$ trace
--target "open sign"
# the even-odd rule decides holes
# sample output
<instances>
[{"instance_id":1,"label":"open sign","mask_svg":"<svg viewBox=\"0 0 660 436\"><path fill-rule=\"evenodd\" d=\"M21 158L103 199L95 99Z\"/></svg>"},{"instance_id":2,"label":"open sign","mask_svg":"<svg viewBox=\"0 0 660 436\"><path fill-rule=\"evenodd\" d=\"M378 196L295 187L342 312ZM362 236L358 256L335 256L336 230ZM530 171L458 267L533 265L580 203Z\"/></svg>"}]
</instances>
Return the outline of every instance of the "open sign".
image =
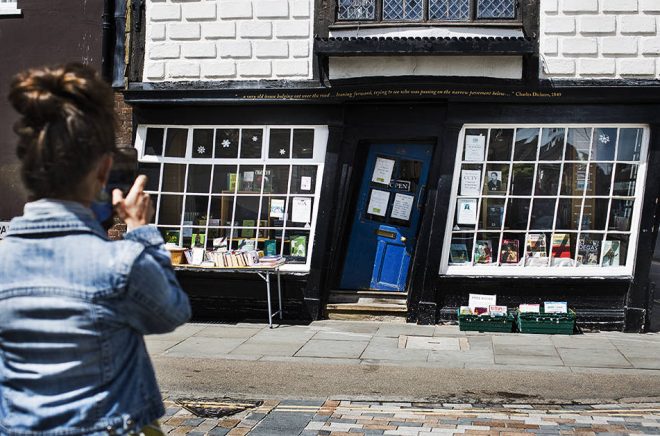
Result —
<instances>
[{"instance_id":1,"label":"open sign","mask_svg":"<svg viewBox=\"0 0 660 436\"><path fill-rule=\"evenodd\" d=\"M390 184L390 188L403 191L408 191L409 193L411 186L411 181L407 180L392 180Z\"/></svg>"}]
</instances>

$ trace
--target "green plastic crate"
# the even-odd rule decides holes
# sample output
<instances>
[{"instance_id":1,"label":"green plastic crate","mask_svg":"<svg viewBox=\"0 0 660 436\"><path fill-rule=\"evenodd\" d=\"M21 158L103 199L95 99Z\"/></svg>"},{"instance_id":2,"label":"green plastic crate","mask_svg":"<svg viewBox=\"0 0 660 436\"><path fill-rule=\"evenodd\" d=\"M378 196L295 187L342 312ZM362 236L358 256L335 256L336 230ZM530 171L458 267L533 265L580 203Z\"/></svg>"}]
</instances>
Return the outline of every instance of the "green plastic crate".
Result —
<instances>
[{"instance_id":1,"label":"green plastic crate","mask_svg":"<svg viewBox=\"0 0 660 436\"><path fill-rule=\"evenodd\" d=\"M493 317L485 315L461 315L460 312L458 316L459 322L459 330L462 331L497 332L512 332L515 318L512 313L508 313L507 316L503 316Z\"/></svg>"},{"instance_id":2,"label":"green plastic crate","mask_svg":"<svg viewBox=\"0 0 660 436\"><path fill-rule=\"evenodd\" d=\"M523 333L550 334L557 334L572 335L575 327L576 314L572 309L567 313L517 313L517 320L518 332Z\"/></svg>"}]
</instances>

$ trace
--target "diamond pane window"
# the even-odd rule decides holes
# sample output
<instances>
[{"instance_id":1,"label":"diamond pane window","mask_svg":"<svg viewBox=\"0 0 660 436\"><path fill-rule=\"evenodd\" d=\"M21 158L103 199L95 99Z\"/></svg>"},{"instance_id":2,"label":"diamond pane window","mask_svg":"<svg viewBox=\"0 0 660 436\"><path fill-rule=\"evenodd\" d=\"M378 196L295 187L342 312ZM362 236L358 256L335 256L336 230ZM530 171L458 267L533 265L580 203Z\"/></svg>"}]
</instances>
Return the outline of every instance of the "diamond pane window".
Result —
<instances>
[{"instance_id":1,"label":"diamond pane window","mask_svg":"<svg viewBox=\"0 0 660 436\"><path fill-rule=\"evenodd\" d=\"M477 19L511 19L515 18L515 8L516 0L477 0Z\"/></svg>"},{"instance_id":2,"label":"diamond pane window","mask_svg":"<svg viewBox=\"0 0 660 436\"><path fill-rule=\"evenodd\" d=\"M338 10L338 20L373 20L375 17L375 0L338 0L339 5Z\"/></svg>"},{"instance_id":3,"label":"diamond pane window","mask_svg":"<svg viewBox=\"0 0 660 436\"><path fill-rule=\"evenodd\" d=\"M433 20L463 21L469 19L469 0L429 0L429 18Z\"/></svg>"},{"instance_id":4,"label":"diamond pane window","mask_svg":"<svg viewBox=\"0 0 660 436\"><path fill-rule=\"evenodd\" d=\"M383 5L383 20L421 20L423 16L423 4L422 0L384 0Z\"/></svg>"}]
</instances>

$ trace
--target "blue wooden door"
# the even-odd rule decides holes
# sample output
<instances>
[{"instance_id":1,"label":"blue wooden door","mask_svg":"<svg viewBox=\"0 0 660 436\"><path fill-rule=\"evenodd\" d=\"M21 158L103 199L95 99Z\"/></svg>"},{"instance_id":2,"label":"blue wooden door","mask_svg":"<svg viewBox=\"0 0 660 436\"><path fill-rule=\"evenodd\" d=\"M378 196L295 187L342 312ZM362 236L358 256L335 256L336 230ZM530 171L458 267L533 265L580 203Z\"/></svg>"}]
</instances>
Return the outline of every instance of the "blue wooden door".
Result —
<instances>
[{"instance_id":1,"label":"blue wooden door","mask_svg":"<svg viewBox=\"0 0 660 436\"><path fill-rule=\"evenodd\" d=\"M416 243L420 217L421 203L424 199L432 150L432 144L373 144L370 148L361 185L351 229L340 285L341 289L370 289L392 291L405 291L410 259Z\"/></svg>"}]
</instances>

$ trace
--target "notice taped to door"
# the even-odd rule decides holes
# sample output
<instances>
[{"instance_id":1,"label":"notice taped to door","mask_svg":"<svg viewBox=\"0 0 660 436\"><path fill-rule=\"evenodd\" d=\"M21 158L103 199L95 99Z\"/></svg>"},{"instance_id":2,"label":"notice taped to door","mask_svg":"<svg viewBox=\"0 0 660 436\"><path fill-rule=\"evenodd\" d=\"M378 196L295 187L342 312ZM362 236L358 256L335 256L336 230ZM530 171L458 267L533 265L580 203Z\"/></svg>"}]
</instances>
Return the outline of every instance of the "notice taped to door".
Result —
<instances>
[{"instance_id":1,"label":"notice taped to door","mask_svg":"<svg viewBox=\"0 0 660 436\"><path fill-rule=\"evenodd\" d=\"M396 193L395 196L391 213L389 217L405 221L409 221L414 200L414 196L398 193Z\"/></svg>"},{"instance_id":2,"label":"notice taped to door","mask_svg":"<svg viewBox=\"0 0 660 436\"><path fill-rule=\"evenodd\" d=\"M389 201L390 193L386 191L383 191L375 189L371 191L371 195L367 210L367 213L370 214L384 217L386 213Z\"/></svg>"},{"instance_id":3,"label":"notice taped to door","mask_svg":"<svg viewBox=\"0 0 660 436\"><path fill-rule=\"evenodd\" d=\"M377 157L374 169L372 176L372 182L387 185L391 184L390 183L395 162L394 160Z\"/></svg>"}]
</instances>

